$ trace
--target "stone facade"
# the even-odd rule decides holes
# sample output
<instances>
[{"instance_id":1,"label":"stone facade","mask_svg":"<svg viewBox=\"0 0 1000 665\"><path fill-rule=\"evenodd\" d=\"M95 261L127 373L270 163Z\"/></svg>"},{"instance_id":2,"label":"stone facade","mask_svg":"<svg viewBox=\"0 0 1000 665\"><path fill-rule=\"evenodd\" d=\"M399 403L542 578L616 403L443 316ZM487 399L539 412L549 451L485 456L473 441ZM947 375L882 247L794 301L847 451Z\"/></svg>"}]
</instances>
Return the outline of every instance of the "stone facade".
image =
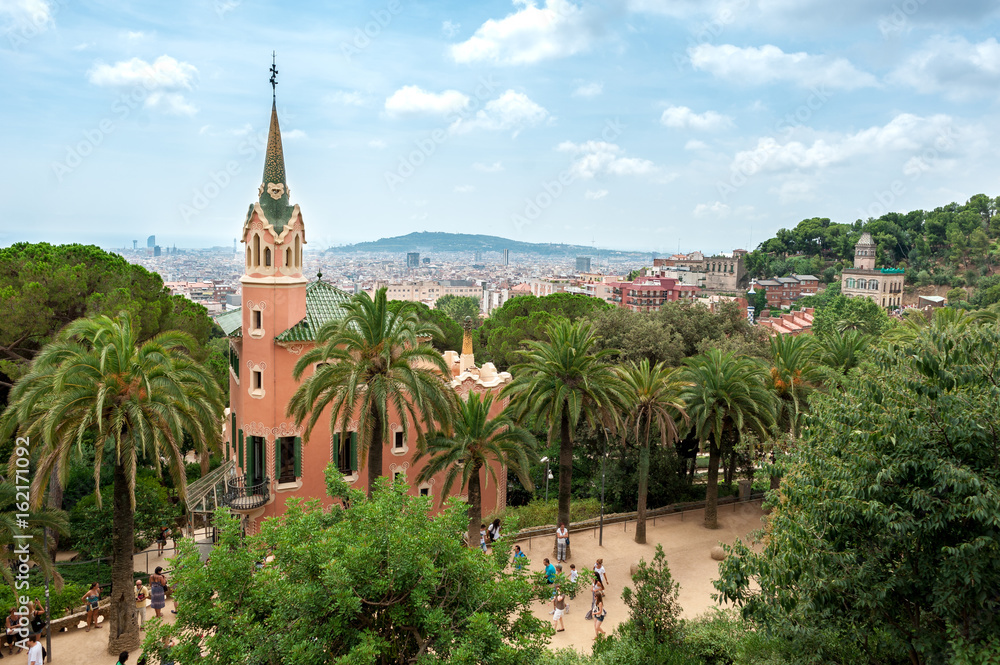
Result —
<instances>
[{"instance_id":1,"label":"stone facade","mask_svg":"<svg viewBox=\"0 0 1000 665\"><path fill-rule=\"evenodd\" d=\"M736 292L745 290L748 283L746 272L745 257L748 251L741 249L735 249L731 253L705 257L700 251L685 255L679 254L666 258L658 258L653 260L654 268L682 267L696 273L701 273L703 278L698 285L707 292Z\"/></svg>"},{"instance_id":2,"label":"stone facade","mask_svg":"<svg viewBox=\"0 0 1000 665\"><path fill-rule=\"evenodd\" d=\"M875 268L876 256L876 245L869 233L864 232L855 247L854 269L844 269L841 278L841 290L843 294L852 297L867 297L886 309L900 307L905 278L903 269L879 269Z\"/></svg>"}]
</instances>

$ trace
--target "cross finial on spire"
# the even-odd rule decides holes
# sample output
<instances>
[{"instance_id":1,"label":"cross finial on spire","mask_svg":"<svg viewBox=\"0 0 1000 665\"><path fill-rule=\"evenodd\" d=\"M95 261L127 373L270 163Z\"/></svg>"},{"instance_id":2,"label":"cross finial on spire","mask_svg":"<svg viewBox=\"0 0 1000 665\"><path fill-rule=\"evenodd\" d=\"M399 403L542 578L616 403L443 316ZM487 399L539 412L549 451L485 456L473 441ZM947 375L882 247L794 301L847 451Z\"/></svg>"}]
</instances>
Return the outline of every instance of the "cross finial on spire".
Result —
<instances>
[{"instance_id":1,"label":"cross finial on spire","mask_svg":"<svg viewBox=\"0 0 1000 665\"><path fill-rule=\"evenodd\" d=\"M274 51L272 51L272 66L270 69L271 76L269 80L272 86L272 93L273 99L276 99L276 92L277 78L278 70L276 69L275 56L276 55Z\"/></svg>"}]
</instances>

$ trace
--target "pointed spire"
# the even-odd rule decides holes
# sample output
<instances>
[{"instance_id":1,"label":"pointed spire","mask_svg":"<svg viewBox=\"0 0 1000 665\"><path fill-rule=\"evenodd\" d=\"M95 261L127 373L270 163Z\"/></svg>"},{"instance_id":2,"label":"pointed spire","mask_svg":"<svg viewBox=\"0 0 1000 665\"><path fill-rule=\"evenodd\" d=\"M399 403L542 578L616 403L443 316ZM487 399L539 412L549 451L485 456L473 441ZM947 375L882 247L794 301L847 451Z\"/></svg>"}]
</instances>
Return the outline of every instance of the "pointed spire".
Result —
<instances>
[{"instance_id":1,"label":"pointed spire","mask_svg":"<svg viewBox=\"0 0 1000 665\"><path fill-rule=\"evenodd\" d=\"M289 190L286 180L281 136L276 107L276 99L273 99L262 183L259 189L259 204L265 216L279 234L290 218L294 208L289 203ZM272 62L270 83L272 84L273 97L275 92L277 69Z\"/></svg>"},{"instance_id":2,"label":"pointed spire","mask_svg":"<svg viewBox=\"0 0 1000 665\"><path fill-rule=\"evenodd\" d=\"M265 193L269 184L277 184L286 185L282 143L275 102L273 102L270 123L263 176L263 182L265 186Z\"/></svg>"}]
</instances>

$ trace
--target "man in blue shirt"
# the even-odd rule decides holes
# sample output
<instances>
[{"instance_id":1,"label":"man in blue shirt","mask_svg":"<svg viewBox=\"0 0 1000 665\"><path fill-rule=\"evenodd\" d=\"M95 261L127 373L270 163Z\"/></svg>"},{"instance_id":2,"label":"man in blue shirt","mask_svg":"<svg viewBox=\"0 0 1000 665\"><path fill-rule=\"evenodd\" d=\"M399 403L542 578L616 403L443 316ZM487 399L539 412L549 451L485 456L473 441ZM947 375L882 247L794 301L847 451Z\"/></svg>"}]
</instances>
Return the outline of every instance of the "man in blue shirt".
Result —
<instances>
[{"instance_id":1,"label":"man in blue shirt","mask_svg":"<svg viewBox=\"0 0 1000 665\"><path fill-rule=\"evenodd\" d=\"M527 560L526 556L518 545L514 545L514 551L513 562L515 571L519 571L522 570Z\"/></svg>"},{"instance_id":2,"label":"man in blue shirt","mask_svg":"<svg viewBox=\"0 0 1000 665\"><path fill-rule=\"evenodd\" d=\"M554 584L556 574L556 570L547 557L542 561L545 565L545 573L547 580L547 584Z\"/></svg>"}]
</instances>

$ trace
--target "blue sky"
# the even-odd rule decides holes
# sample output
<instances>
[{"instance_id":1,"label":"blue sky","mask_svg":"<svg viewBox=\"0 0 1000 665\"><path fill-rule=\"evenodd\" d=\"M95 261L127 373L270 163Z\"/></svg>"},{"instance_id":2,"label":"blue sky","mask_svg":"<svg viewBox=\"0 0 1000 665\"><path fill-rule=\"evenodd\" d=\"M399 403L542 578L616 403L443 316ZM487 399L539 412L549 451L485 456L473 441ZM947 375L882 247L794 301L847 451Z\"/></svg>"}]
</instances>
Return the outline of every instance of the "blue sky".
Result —
<instances>
[{"instance_id":1,"label":"blue sky","mask_svg":"<svg viewBox=\"0 0 1000 665\"><path fill-rule=\"evenodd\" d=\"M2 176L9 196L0 241L86 242L118 247L155 233L161 245L230 245L260 184L271 89L267 81L272 49L278 53L278 104L292 201L301 204L311 247L317 248L425 230L489 233L534 242L564 242L663 252L747 248L806 217L825 216L840 222L965 200L976 192L1000 196L1000 161L995 158L1000 69L997 2L929 0L555 0L458 3L383 2L273 3L232 0L179 1L156 7L66 0L0 0L0 49L5 75Z\"/></svg>"}]
</instances>

